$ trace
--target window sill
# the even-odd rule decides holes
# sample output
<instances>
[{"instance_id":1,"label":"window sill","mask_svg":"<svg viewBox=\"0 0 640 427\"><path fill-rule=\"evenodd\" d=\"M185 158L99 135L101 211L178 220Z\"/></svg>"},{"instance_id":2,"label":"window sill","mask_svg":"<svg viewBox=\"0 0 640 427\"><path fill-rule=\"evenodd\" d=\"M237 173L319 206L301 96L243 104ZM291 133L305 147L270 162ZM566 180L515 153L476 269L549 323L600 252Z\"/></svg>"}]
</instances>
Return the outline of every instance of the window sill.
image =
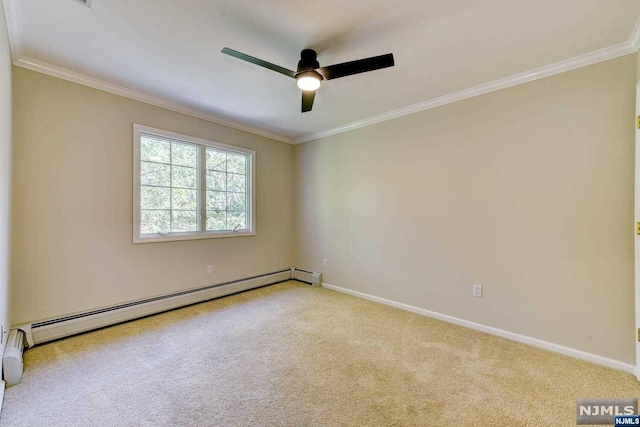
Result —
<instances>
[{"instance_id":1,"label":"window sill","mask_svg":"<svg viewBox=\"0 0 640 427\"><path fill-rule=\"evenodd\" d=\"M193 240L210 239L221 238L254 236L256 231L243 231L241 232L219 232L197 233L191 234L187 233L178 235L171 235L156 237L142 237L134 236L133 240L133 244L158 243L165 242Z\"/></svg>"}]
</instances>

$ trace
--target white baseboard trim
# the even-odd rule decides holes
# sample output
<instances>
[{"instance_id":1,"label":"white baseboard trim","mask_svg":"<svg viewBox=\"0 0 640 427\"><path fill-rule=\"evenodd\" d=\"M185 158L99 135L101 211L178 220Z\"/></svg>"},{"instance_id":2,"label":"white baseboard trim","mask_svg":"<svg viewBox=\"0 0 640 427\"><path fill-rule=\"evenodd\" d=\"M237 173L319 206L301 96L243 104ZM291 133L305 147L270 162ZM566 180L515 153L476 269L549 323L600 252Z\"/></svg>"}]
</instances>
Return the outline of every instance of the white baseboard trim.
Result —
<instances>
[{"instance_id":1,"label":"white baseboard trim","mask_svg":"<svg viewBox=\"0 0 640 427\"><path fill-rule=\"evenodd\" d=\"M1 416L3 402L5 391L5 381L0 381L0 414Z\"/></svg>"},{"instance_id":2,"label":"white baseboard trim","mask_svg":"<svg viewBox=\"0 0 640 427\"><path fill-rule=\"evenodd\" d=\"M291 280L291 268L280 271L208 286L186 290L175 293L132 302L76 314L13 326L25 332L27 342L29 347L42 343L139 318L241 292L285 281Z\"/></svg>"},{"instance_id":3,"label":"white baseboard trim","mask_svg":"<svg viewBox=\"0 0 640 427\"><path fill-rule=\"evenodd\" d=\"M640 380L640 373L634 365L590 353L534 338L488 326L444 314L375 296L351 290L323 282L322 287L332 290L369 300L411 312L487 333L557 353L594 363L625 372L633 374Z\"/></svg>"}]
</instances>

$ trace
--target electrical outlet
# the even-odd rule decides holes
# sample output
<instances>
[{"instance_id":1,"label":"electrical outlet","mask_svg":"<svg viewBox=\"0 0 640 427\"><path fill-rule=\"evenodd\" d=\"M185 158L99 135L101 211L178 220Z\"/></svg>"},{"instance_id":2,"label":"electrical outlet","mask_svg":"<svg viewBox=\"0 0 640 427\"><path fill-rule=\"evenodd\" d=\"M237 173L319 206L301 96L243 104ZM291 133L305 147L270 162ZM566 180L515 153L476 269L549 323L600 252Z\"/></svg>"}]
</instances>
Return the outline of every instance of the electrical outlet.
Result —
<instances>
[{"instance_id":1,"label":"electrical outlet","mask_svg":"<svg viewBox=\"0 0 640 427\"><path fill-rule=\"evenodd\" d=\"M322 266L326 268L327 266L328 268L328 263L327 259L323 259L322 262Z\"/></svg>"},{"instance_id":2,"label":"electrical outlet","mask_svg":"<svg viewBox=\"0 0 640 427\"><path fill-rule=\"evenodd\" d=\"M213 275L213 267L212 265L208 265L207 268L207 275Z\"/></svg>"},{"instance_id":3,"label":"electrical outlet","mask_svg":"<svg viewBox=\"0 0 640 427\"><path fill-rule=\"evenodd\" d=\"M473 287L473 296L475 297L482 298L483 288L483 286L482 285L474 284Z\"/></svg>"}]
</instances>

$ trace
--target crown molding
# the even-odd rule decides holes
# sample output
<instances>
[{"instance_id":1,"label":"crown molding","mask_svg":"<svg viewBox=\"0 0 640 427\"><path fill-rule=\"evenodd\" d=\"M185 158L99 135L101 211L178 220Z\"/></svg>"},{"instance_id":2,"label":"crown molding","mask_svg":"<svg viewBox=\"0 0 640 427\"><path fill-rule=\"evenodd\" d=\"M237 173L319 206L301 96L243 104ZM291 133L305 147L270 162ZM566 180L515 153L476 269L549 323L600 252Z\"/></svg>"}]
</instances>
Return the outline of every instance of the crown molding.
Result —
<instances>
[{"instance_id":1,"label":"crown molding","mask_svg":"<svg viewBox=\"0 0 640 427\"><path fill-rule=\"evenodd\" d=\"M223 119L216 116L184 105L146 94L115 84L100 80L37 60L26 57L21 57L16 61L14 61L14 65L42 73L107 92L187 115L198 118L221 125L290 144L294 143L293 139L277 134Z\"/></svg>"},{"instance_id":2,"label":"crown molding","mask_svg":"<svg viewBox=\"0 0 640 427\"><path fill-rule=\"evenodd\" d=\"M12 60L15 63L18 59L22 57L23 51L22 27L21 22L20 9L18 6L16 1L12 0L2 0L8 35L9 37Z\"/></svg>"},{"instance_id":3,"label":"crown molding","mask_svg":"<svg viewBox=\"0 0 640 427\"><path fill-rule=\"evenodd\" d=\"M640 21L639 21L629 41L607 48L585 54L566 60L501 79L449 94L361 120L327 130L306 135L296 139L295 144L302 143L338 134L434 108L471 98L558 74L633 53L639 51L635 44L640 44Z\"/></svg>"},{"instance_id":4,"label":"crown molding","mask_svg":"<svg viewBox=\"0 0 640 427\"><path fill-rule=\"evenodd\" d=\"M537 80L622 56L639 51L633 44L640 43L640 25L637 25L629 41L607 48L508 77L412 105L330 129L302 136L294 139L270 132L229 121L187 106L110 83L24 56L14 61L15 65L128 98L229 127L290 144L298 144L338 134L434 108ZM21 49L21 45L14 50Z\"/></svg>"},{"instance_id":5,"label":"crown molding","mask_svg":"<svg viewBox=\"0 0 640 427\"><path fill-rule=\"evenodd\" d=\"M640 21L639 19L631 34L628 42L634 52L637 52L640 48Z\"/></svg>"}]
</instances>

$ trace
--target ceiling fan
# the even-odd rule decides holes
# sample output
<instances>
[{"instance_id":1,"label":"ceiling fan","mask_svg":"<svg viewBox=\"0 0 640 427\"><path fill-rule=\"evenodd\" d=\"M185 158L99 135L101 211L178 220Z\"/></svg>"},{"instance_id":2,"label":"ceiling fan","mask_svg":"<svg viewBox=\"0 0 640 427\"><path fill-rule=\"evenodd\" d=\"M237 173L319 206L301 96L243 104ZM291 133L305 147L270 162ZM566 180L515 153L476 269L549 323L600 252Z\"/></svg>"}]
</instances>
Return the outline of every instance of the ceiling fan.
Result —
<instances>
[{"instance_id":1,"label":"ceiling fan","mask_svg":"<svg viewBox=\"0 0 640 427\"><path fill-rule=\"evenodd\" d=\"M394 61L393 54L388 54L322 67L318 64L316 51L311 49L305 49L301 51L301 58L298 64L296 72L225 47L221 52L237 58L266 68L296 79L297 85L302 91L302 113L311 111L315 96L316 91L320 86L322 80L329 80L375 70L394 66Z\"/></svg>"}]
</instances>

